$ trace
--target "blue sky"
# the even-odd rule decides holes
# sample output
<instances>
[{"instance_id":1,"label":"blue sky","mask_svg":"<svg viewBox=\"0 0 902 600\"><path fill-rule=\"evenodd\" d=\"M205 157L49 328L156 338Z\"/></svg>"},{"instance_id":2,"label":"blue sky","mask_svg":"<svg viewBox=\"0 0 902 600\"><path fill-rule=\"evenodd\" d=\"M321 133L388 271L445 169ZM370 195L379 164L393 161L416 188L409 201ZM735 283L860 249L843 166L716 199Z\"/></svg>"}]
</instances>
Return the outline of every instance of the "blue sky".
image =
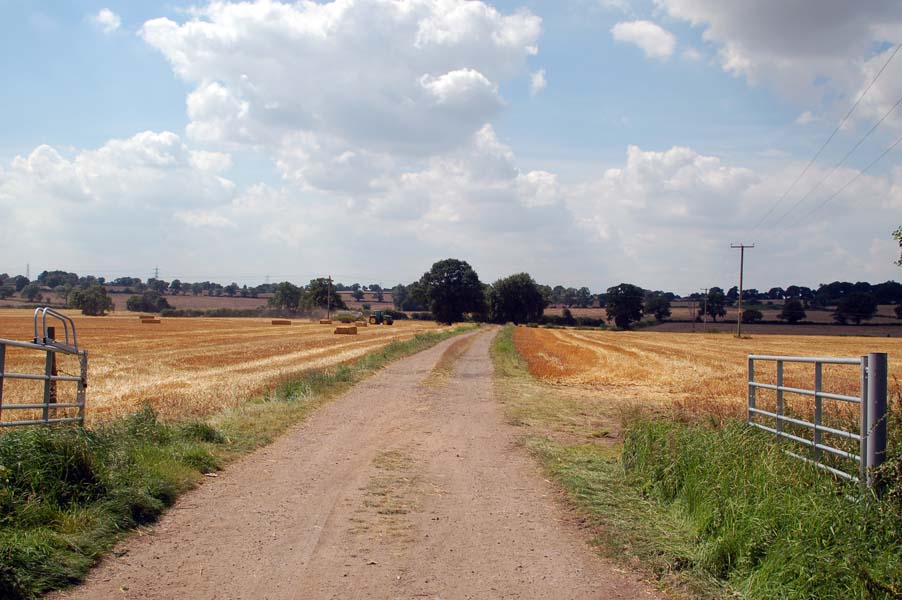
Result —
<instances>
[{"instance_id":1,"label":"blue sky","mask_svg":"<svg viewBox=\"0 0 902 600\"><path fill-rule=\"evenodd\" d=\"M163 277L259 283L267 276L302 281L328 272L343 280L389 284L416 279L435 260L451 256L468 260L486 281L525 269L541 282L603 289L622 281L685 293L700 287L735 285L738 257L729 242L757 242L747 261L749 287L897 278L896 249L889 234L902 220L902 170L893 152L841 194L794 225L902 134L902 111L891 114L853 156L784 220L779 216L826 175L835 163L902 94L902 57L895 58L806 176L760 228L754 227L794 180L902 38L902 7L880 0L858 8L840 0L745 3L708 0L586 0L481 3L452 0L354 1L297 4L259 1L246 3L0 2L0 50L6 58L0 80L0 273L59 268L101 274L146 276L158 265Z\"/></svg>"}]
</instances>

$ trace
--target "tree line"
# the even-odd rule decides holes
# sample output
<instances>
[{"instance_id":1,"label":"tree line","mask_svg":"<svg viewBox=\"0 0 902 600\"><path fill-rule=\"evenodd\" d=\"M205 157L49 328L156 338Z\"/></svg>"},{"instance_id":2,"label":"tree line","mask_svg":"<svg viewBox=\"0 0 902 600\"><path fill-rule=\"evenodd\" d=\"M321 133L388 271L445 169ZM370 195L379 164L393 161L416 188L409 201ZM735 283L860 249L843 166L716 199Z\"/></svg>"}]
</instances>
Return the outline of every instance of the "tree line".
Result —
<instances>
[{"instance_id":1,"label":"tree line","mask_svg":"<svg viewBox=\"0 0 902 600\"><path fill-rule=\"evenodd\" d=\"M391 289L393 304L398 311L432 313L438 321L451 322L467 318L497 322L531 322L541 320L546 306L557 305L565 307L564 323L573 321L569 308L605 307L607 319L624 328L650 314L660 321L671 318L673 300L691 300L698 303L698 316L716 319L726 316L726 308L738 304L739 292L736 286L725 291L719 287L708 288L708 294L696 293L683 297L671 292L644 289L633 284L621 283L595 295L588 287L547 286L538 283L526 272L501 278L491 284L484 284L469 264L456 258L437 262L418 280L406 285L400 283ZM137 277L120 277L108 282L103 277L81 276L71 271L42 271L33 282L21 275L0 274L0 299L17 295L30 302L43 301L43 291L49 288L71 307L82 309L85 314L102 314L114 308L112 293L130 294L125 304L128 310L158 312L171 307L164 296L185 294L235 297L257 297L268 294L268 307L288 312L296 312L318 308L347 309L339 292L348 292L360 302L369 291L376 301L383 301L385 291L378 283L369 285L332 283L326 278L313 279L304 287L287 281L250 287L210 282L187 282L149 278L146 282ZM783 302L778 318L790 324L806 319L806 310L834 307L834 320L839 323L859 323L875 317L878 304L896 304L896 315L902 319L902 284L892 281L877 284L834 281L814 289L804 286L773 287L765 292L752 288L743 291L743 322L753 323L763 319L763 313L753 305L764 302Z\"/></svg>"}]
</instances>

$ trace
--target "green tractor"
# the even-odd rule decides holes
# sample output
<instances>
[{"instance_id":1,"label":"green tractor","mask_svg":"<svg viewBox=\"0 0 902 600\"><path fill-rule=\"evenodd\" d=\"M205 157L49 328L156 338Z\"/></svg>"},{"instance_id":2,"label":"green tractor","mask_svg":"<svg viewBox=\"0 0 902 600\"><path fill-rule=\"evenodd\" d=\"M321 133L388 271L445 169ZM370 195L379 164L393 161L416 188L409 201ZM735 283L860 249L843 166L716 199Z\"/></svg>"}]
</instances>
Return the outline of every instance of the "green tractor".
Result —
<instances>
[{"instance_id":1,"label":"green tractor","mask_svg":"<svg viewBox=\"0 0 902 600\"><path fill-rule=\"evenodd\" d=\"M369 318L369 323L377 325L393 325L394 320L391 315L387 314L383 311L374 311Z\"/></svg>"}]
</instances>

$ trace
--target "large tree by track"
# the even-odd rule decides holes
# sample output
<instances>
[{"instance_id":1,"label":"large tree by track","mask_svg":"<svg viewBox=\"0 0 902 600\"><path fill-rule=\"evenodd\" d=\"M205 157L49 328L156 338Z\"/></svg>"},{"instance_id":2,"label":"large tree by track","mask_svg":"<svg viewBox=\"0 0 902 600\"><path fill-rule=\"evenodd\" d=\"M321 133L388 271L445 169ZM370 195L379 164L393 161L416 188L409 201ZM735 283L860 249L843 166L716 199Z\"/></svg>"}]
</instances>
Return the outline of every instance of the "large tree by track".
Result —
<instances>
[{"instance_id":1,"label":"large tree by track","mask_svg":"<svg viewBox=\"0 0 902 600\"><path fill-rule=\"evenodd\" d=\"M485 300L483 286L477 274L467 262L455 259L446 259L433 264L429 272L425 273L420 281L425 297L429 300L430 309L436 321L447 324L464 321L464 313L485 313Z\"/></svg>"},{"instance_id":2,"label":"large tree by track","mask_svg":"<svg viewBox=\"0 0 902 600\"><path fill-rule=\"evenodd\" d=\"M519 273L499 280L494 283L489 293L489 314L492 321L501 323L512 322L517 324L538 321L548 303L540 288L528 273Z\"/></svg>"}]
</instances>

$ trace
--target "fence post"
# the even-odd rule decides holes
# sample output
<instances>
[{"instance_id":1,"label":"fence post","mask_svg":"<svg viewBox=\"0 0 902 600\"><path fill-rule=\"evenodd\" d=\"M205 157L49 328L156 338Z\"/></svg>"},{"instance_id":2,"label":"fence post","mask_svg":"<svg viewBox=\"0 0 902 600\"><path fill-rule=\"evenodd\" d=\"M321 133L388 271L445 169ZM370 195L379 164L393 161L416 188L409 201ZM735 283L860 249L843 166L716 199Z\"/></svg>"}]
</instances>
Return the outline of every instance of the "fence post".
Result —
<instances>
[{"instance_id":1,"label":"fence post","mask_svg":"<svg viewBox=\"0 0 902 600\"><path fill-rule=\"evenodd\" d=\"M867 461L868 447L868 375L869 377L868 366L869 356L864 354L861 358L860 411L860 438L859 461L859 481L863 490L867 483L868 465Z\"/></svg>"},{"instance_id":2,"label":"fence post","mask_svg":"<svg viewBox=\"0 0 902 600\"><path fill-rule=\"evenodd\" d=\"M756 408L756 389L752 384L754 381L754 359L750 357L748 359L748 380L749 384L748 389L748 408ZM753 422L754 418L754 414L750 409L747 413L747 418L749 423Z\"/></svg>"},{"instance_id":3,"label":"fence post","mask_svg":"<svg viewBox=\"0 0 902 600\"><path fill-rule=\"evenodd\" d=\"M815 400L814 423L814 439L813 456L815 461L819 461L821 453L819 446L821 445L822 437L820 429L822 422L823 414L822 399L819 394L822 392L822 370L823 365L820 361L815 364Z\"/></svg>"},{"instance_id":4,"label":"fence post","mask_svg":"<svg viewBox=\"0 0 902 600\"><path fill-rule=\"evenodd\" d=\"M82 427L84 424L86 401L87 373L88 360L87 351L83 351L79 358L80 368L80 380L77 385L77 401L80 405L78 414L81 421Z\"/></svg>"},{"instance_id":5,"label":"fence post","mask_svg":"<svg viewBox=\"0 0 902 600\"><path fill-rule=\"evenodd\" d=\"M2 418L2 408L3 392L4 378L5 368L6 348L6 344L0 344L0 418Z\"/></svg>"},{"instance_id":6,"label":"fence post","mask_svg":"<svg viewBox=\"0 0 902 600\"><path fill-rule=\"evenodd\" d=\"M56 381L50 379L57 374L56 353L48 349L45 364L44 402L42 417L46 424L49 418L50 405L56 403L57 393L57 388ZM49 339L55 339L55 327L46 327L47 337L44 338L45 345Z\"/></svg>"},{"instance_id":7,"label":"fence post","mask_svg":"<svg viewBox=\"0 0 902 600\"><path fill-rule=\"evenodd\" d=\"M784 402L782 389L783 383L783 376L784 364L782 360L778 360L776 367L776 384L778 388L776 392L776 412L778 416L776 426L778 432L783 432L783 424Z\"/></svg>"},{"instance_id":8,"label":"fence post","mask_svg":"<svg viewBox=\"0 0 902 600\"><path fill-rule=\"evenodd\" d=\"M887 441L887 425L886 421L887 401L887 353L870 353L868 357L868 394L867 423L868 427L867 448L867 476L868 486L873 488L876 482L874 470L884 462L886 453Z\"/></svg>"}]
</instances>

